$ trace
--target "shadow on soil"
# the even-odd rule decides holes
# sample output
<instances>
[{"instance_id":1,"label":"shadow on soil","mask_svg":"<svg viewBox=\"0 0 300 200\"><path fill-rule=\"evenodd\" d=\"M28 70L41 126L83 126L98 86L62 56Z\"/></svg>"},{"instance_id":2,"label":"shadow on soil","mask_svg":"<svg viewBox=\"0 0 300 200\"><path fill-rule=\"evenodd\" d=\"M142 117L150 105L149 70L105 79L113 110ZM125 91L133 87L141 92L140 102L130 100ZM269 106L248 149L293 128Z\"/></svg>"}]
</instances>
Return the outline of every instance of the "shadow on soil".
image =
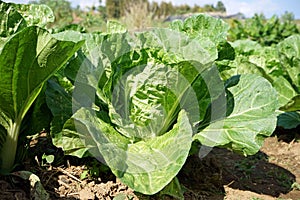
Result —
<instances>
[{"instance_id":1,"label":"shadow on soil","mask_svg":"<svg viewBox=\"0 0 300 200\"><path fill-rule=\"evenodd\" d=\"M245 190L251 191L260 194L271 195L269 196L277 197L281 194L285 194L291 191L291 187L295 180L295 176L289 171L281 167L268 162L268 156L262 152L260 152L253 156L245 157L224 149L214 148L205 158L201 160L196 156L191 156L188 160L178 176L181 183L187 190L186 195L186 199L195 199L200 196L207 195L207 197L213 195L213 199L223 199L225 195L224 187L222 186L226 185L234 189Z\"/></svg>"}]
</instances>

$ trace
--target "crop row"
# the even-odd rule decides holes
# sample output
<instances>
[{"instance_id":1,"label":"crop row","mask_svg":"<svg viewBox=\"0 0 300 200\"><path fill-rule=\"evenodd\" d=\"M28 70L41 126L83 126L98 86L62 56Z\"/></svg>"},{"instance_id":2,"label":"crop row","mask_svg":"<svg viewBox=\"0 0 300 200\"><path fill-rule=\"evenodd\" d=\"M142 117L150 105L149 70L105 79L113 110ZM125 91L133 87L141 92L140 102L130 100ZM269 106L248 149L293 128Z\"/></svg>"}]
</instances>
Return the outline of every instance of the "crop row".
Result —
<instances>
[{"instance_id":1,"label":"crop row","mask_svg":"<svg viewBox=\"0 0 300 200\"><path fill-rule=\"evenodd\" d=\"M34 134L49 126L54 145L63 149L65 154L79 157L92 156L108 166L121 181L136 191L145 194L154 194L162 190L171 191L174 186L179 187L176 177L189 155L196 154L203 158L214 146L227 148L244 155L253 155L259 150L265 138L271 135L278 125L288 129L297 127L300 123L300 35L295 34L271 46L263 46L256 42L246 39L229 42L227 38L230 27L224 21L205 15L193 16L183 21L173 21L168 28L159 28L138 32L130 32L117 22L109 21L105 32L85 33L69 30L53 33L46 28L47 23L53 22L53 12L45 5L26 5L8 4L0 1L0 99L0 124L1 172L5 174L13 171L17 149L18 139L25 135Z\"/></svg>"}]
</instances>

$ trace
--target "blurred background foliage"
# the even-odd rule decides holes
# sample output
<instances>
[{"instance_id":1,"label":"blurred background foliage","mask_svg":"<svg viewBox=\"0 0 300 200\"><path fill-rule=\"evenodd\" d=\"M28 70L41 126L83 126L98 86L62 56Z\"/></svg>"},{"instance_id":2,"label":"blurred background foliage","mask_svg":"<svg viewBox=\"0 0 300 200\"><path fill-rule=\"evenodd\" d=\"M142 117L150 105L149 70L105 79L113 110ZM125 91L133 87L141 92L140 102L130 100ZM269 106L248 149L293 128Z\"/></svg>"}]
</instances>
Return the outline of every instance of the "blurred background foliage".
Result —
<instances>
[{"instance_id":1,"label":"blurred background foliage","mask_svg":"<svg viewBox=\"0 0 300 200\"><path fill-rule=\"evenodd\" d=\"M242 39L250 39L258 42L262 45L269 45L276 44L291 35L299 32L299 21L295 20L293 13L287 12L280 16L274 16L268 20L263 14L257 14L251 18L245 18L241 12L230 16L226 14L226 8L222 1L218 1L216 5L208 4L201 7L197 5L191 6L187 4L179 5L174 5L170 2L150 2L147 0L106 0L105 3L101 0L97 5L93 5L89 7L73 7L69 1L65 0L36 0L29 2L31 3L48 5L54 12L56 21L49 26L55 32L67 29L79 30L80 32L105 31L107 20L118 20L130 30L140 30L152 27L168 27L170 21L177 19L182 20L194 14L201 13L207 13L216 17L221 17L231 25L231 29L228 36L231 41Z\"/></svg>"}]
</instances>

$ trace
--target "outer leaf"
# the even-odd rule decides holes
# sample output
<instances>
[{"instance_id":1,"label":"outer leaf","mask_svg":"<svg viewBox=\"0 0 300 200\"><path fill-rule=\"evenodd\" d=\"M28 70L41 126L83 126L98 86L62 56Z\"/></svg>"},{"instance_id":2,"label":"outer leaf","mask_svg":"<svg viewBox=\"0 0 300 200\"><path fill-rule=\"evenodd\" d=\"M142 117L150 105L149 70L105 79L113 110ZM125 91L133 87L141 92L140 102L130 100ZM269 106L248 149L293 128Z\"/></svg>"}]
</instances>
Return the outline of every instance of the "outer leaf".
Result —
<instances>
[{"instance_id":1,"label":"outer leaf","mask_svg":"<svg viewBox=\"0 0 300 200\"><path fill-rule=\"evenodd\" d=\"M294 89L291 85L283 76L278 76L280 77L276 78L272 84L274 88L275 88L278 93L278 96L279 106L282 107L283 110L285 105L286 106L289 103L291 99L297 95L297 94Z\"/></svg>"},{"instance_id":2,"label":"outer leaf","mask_svg":"<svg viewBox=\"0 0 300 200\"><path fill-rule=\"evenodd\" d=\"M84 157L89 149L83 144L81 139L76 131L73 120L69 118L73 115L72 109L74 112L81 106L74 97L72 100L72 91L66 91L66 89L53 80L49 80L48 83L46 93L46 98L47 104L50 109L53 116L53 119L51 123L51 131L52 141L54 145L64 150L65 154L80 157Z\"/></svg>"},{"instance_id":3,"label":"outer leaf","mask_svg":"<svg viewBox=\"0 0 300 200\"><path fill-rule=\"evenodd\" d=\"M30 185L30 198L33 199L41 199L48 200L50 199L49 195L45 189L44 188L41 182L39 177L31 172L27 171L20 171L12 173L12 174L23 179L27 181L29 181Z\"/></svg>"},{"instance_id":4,"label":"outer leaf","mask_svg":"<svg viewBox=\"0 0 300 200\"><path fill-rule=\"evenodd\" d=\"M286 129L290 129L295 128L300 125L300 112L287 112L280 114L278 117L277 125Z\"/></svg>"},{"instance_id":5,"label":"outer leaf","mask_svg":"<svg viewBox=\"0 0 300 200\"><path fill-rule=\"evenodd\" d=\"M13 6L13 4L4 3L3 1L0 1L0 37L4 37L4 38L8 37L13 34L21 30L27 26L26 22L23 17ZM1 51L1 46L3 45L0 45L0 49Z\"/></svg>"},{"instance_id":6,"label":"outer leaf","mask_svg":"<svg viewBox=\"0 0 300 200\"><path fill-rule=\"evenodd\" d=\"M25 20L27 24L27 26L34 26L32 25L38 26L43 28L46 27L47 24L50 23L54 22L54 14L52 10L47 5L39 4L11 4L22 16Z\"/></svg>"},{"instance_id":7,"label":"outer leaf","mask_svg":"<svg viewBox=\"0 0 300 200\"><path fill-rule=\"evenodd\" d=\"M15 119L20 113L22 119L41 88L42 84L46 80L61 66L67 61L82 44L83 43L63 42L52 38L50 34L44 30L36 27L29 27L20 32L8 41L0 55L0 73L2 76L0 80L0 94L1 98L0 107L2 111L12 119ZM17 52L15 54L10 52Z\"/></svg>"},{"instance_id":8,"label":"outer leaf","mask_svg":"<svg viewBox=\"0 0 300 200\"><path fill-rule=\"evenodd\" d=\"M51 111L53 118L51 126L51 134L55 134L59 133L62 129L64 124L72 115L72 96L62 87L57 83L53 80L49 80L47 85L47 89L45 93L46 95L46 101L48 106Z\"/></svg>"},{"instance_id":9,"label":"outer leaf","mask_svg":"<svg viewBox=\"0 0 300 200\"><path fill-rule=\"evenodd\" d=\"M220 60L226 57L231 58L234 53L233 49L229 47L231 46L226 42L227 37L227 33L229 29L229 25L220 19L217 19L208 15L200 14L201 15L194 16L187 18L184 22L180 21L171 22L170 27L172 29L184 33L191 39L194 39L199 41L201 47L210 52L209 57L206 57L207 63L214 61L218 58ZM198 48L192 48L190 50L194 51ZM188 53L192 53L189 50ZM206 63L201 62L202 64Z\"/></svg>"},{"instance_id":10,"label":"outer leaf","mask_svg":"<svg viewBox=\"0 0 300 200\"><path fill-rule=\"evenodd\" d=\"M161 55L161 59L167 63L176 63L189 60L198 62L204 65L210 64L218 58L217 45L208 38L204 37L194 38L189 37L185 33L178 30L162 29L154 29L154 30L137 34L138 39L141 41L141 48L149 48L156 49L158 52L156 56L158 59ZM200 71L204 69L200 69Z\"/></svg>"},{"instance_id":11,"label":"outer leaf","mask_svg":"<svg viewBox=\"0 0 300 200\"><path fill-rule=\"evenodd\" d=\"M100 87L103 88L106 83L109 76L111 72L111 63L114 62L121 56L128 53L130 51L130 47L127 41L128 37L127 33L105 34L81 34L77 32L73 31L66 31L54 35L56 38L75 42L80 40L85 39L86 41L81 50L65 69L65 73L67 77L78 84L82 83L87 84L94 87L97 91L97 95L105 102L107 101L105 96L102 91L98 90L97 89L99 79L101 79Z\"/></svg>"},{"instance_id":12,"label":"outer leaf","mask_svg":"<svg viewBox=\"0 0 300 200\"><path fill-rule=\"evenodd\" d=\"M200 141L203 145L212 146L227 146L235 151L243 153L245 155L255 154L261 147L264 137L271 135L276 126L276 116L275 111L277 107L277 94L268 81L263 78L256 75L241 75L237 84L227 89L233 94L234 107L232 113L223 120L214 122L193 137ZM216 127L220 127L223 123L223 128L214 128Z\"/></svg>"},{"instance_id":13,"label":"outer leaf","mask_svg":"<svg viewBox=\"0 0 300 200\"><path fill-rule=\"evenodd\" d=\"M54 22L54 16L52 10L48 6L44 5L30 4L31 5L20 4L6 3L0 0L0 36L5 38L19 31L28 26L35 25L41 27L46 27L47 23ZM1 44L0 49L1 51Z\"/></svg>"},{"instance_id":14,"label":"outer leaf","mask_svg":"<svg viewBox=\"0 0 300 200\"><path fill-rule=\"evenodd\" d=\"M5 142L0 144L1 150L1 160L2 158L1 169L7 172L11 169L13 164L16 151L17 143L22 121L29 109L40 92L45 81L51 76L79 49L83 42L76 43L60 41L56 40L45 30L35 27L28 27L19 32L8 40L4 46L0 56L0 72L1 76L0 81L0 106L1 120L0 124L7 129L7 136ZM9 127L5 127L8 121Z\"/></svg>"},{"instance_id":15,"label":"outer leaf","mask_svg":"<svg viewBox=\"0 0 300 200\"><path fill-rule=\"evenodd\" d=\"M192 130L186 112L179 112L178 121L174 126L172 130L159 137L143 142L139 142L129 146L127 162L128 168L122 177L119 178L127 185L135 190L148 194L153 194L158 192L170 182L178 173L186 161L191 146L192 138Z\"/></svg>"},{"instance_id":16,"label":"outer leaf","mask_svg":"<svg viewBox=\"0 0 300 200\"><path fill-rule=\"evenodd\" d=\"M233 62L228 63L228 68L222 71L221 74L222 78L225 80L229 79L231 76L243 74L257 74L266 78L269 80L271 80L271 79L264 69L256 64L249 61L249 57L241 56L237 56Z\"/></svg>"},{"instance_id":17,"label":"outer leaf","mask_svg":"<svg viewBox=\"0 0 300 200\"><path fill-rule=\"evenodd\" d=\"M293 97L288 103L280 108L280 110L287 111L300 111L300 95L296 95L298 96Z\"/></svg>"},{"instance_id":18,"label":"outer leaf","mask_svg":"<svg viewBox=\"0 0 300 200\"><path fill-rule=\"evenodd\" d=\"M89 135L88 134L88 130L84 129L84 125L80 127L78 126L81 126L77 123L75 127L73 119L68 119L64 124L63 128L62 129L59 133L52 133L53 137L53 144L59 148L63 148L62 149L66 155L70 155L79 157L80 158L84 157L88 155L88 151L91 151L91 148L95 148L97 145L90 142L87 142L87 144L85 144L84 140L88 140Z\"/></svg>"},{"instance_id":19,"label":"outer leaf","mask_svg":"<svg viewBox=\"0 0 300 200\"><path fill-rule=\"evenodd\" d=\"M237 40L231 43L232 46L235 50L237 54L244 55L254 55L262 49L262 46L258 43L254 41L250 40Z\"/></svg>"},{"instance_id":20,"label":"outer leaf","mask_svg":"<svg viewBox=\"0 0 300 200\"><path fill-rule=\"evenodd\" d=\"M222 20L204 14L200 14L200 15L190 17L183 22L180 21L176 21L170 24L170 27L174 30L180 31L181 32L185 32L189 37L196 38L208 38L212 41L216 43L221 42L227 39L227 33L229 29L229 25Z\"/></svg>"},{"instance_id":21,"label":"outer leaf","mask_svg":"<svg viewBox=\"0 0 300 200\"><path fill-rule=\"evenodd\" d=\"M248 40L239 40L232 43L237 53L239 54L233 62L229 62L227 69L222 71L222 76L225 80L234 74L242 74L251 73L258 74L269 80L278 92L279 104L280 109L284 111L294 111L299 109L297 93L297 80L300 73L299 56L297 53L298 49L297 44L299 38L295 37L291 37L278 44L278 48L269 47L262 47L256 42ZM278 52L279 50L282 59L280 64Z\"/></svg>"},{"instance_id":22,"label":"outer leaf","mask_svg":"<svg viewBox=\"0 0 300 200\"><path fill-rule=\"evenodd\" d=\"M180 183L177 177L176 177L161 191L160 191L159 195L163 196L164 195L168 195L177 199L181 199L184 200L184 195L183 195L185 191L184 190L180 184Z\"/></svg>"},{"instance_id":23,"label":"outer leaf","mask_svg":"<svg viewBox=\"0 0 300 200\"><path fill-rule=\"evenodd\" d=\"M278 50L274 47L263 47L261 46L256 42L249 40L238 40L230 44L234 47L237 56L238 54L237 59L234 63L238 64L236 65L238 66L233 66L238 68L239 66L244 64L244 62L248 62L255 65L260 68L260 71L263 70L264 74L268 74L268 76L272 77L276 77L280 76L284 74L281 68L278 54ZM271 81L272 82L269 78L267 79Z\"/></svg>"},{"instance_id":24,"label":"outer leaf","mask_svg":"<svg viewBox=\"0 0 300 200\"><path fill-rule=\"evenodd\" d=\"M129 140L117 132L108 124L96 117L94 113L86 109L80 109L73 117L76 122L75 124L78 131L86 130L88 135L92 136L97 145L99 151L100 152L94 156L99 157L99 154L103 156L104 160L113 171L116 176L120 178L120 180L136 191L146 194L153 194L158 192L170 182L176 175L182 167L186 160L192 143L192 130L186 113L182 110L179 114L177 124L174 125L173 129L163 135L151 139L130 144ZM87 140L85 140L86 144L89 144Z\"/></svg>"},{"instance_id":25,"label":"outer leaf","mask_svg":"<svg viewBox=\"0 0 300 200\"><path fill-rule=\"evenodd\" d=\"M291 79L293 84L297 87L299 93L300 91L300 35L293 35L278 44L279 51L281 55L283 67L287 71L289 76Z\"/></svg>"},{"instance_id":26,"label":"outer leaf","mask_svg":"<svg viewBox=\"0 0 300 200\"><path fill-rule=\"evenodd\" d=\"M113 34L114 33L123 33L127 32L126 28L118 22L116 21L108 21L107 24L107 33Z\"/></svg>"}]
</instances>

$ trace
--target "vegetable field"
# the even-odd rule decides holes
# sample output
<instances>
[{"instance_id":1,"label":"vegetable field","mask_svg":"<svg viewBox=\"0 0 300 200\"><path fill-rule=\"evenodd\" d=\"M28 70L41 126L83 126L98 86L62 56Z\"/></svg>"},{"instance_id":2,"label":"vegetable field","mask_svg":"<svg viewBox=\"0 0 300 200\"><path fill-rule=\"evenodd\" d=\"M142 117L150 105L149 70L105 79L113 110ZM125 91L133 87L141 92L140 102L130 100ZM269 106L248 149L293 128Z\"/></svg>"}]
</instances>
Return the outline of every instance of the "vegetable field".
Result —
<instances>
[{"instance_id":1,"label":"vegetable field","mask_svg":"<svg viewBox=\"0 0 300 200\"><path fill-rule=\"evenodd\" d=\"M300 41L299 30L292 20L282 20L275 16L267 20L258 15L242 21L234 20L229 23L205 14L194 15L183 21L175 20L163 28L155 27L137 31L131 31L118 21L108 20L104 31L86 32L75 24L57 29L47 26L54 21L53 11L46 5L33 4L25 5L0 2L0 174L1 199L196 199L300 199Z\"/></svg>"}]
</instances>

